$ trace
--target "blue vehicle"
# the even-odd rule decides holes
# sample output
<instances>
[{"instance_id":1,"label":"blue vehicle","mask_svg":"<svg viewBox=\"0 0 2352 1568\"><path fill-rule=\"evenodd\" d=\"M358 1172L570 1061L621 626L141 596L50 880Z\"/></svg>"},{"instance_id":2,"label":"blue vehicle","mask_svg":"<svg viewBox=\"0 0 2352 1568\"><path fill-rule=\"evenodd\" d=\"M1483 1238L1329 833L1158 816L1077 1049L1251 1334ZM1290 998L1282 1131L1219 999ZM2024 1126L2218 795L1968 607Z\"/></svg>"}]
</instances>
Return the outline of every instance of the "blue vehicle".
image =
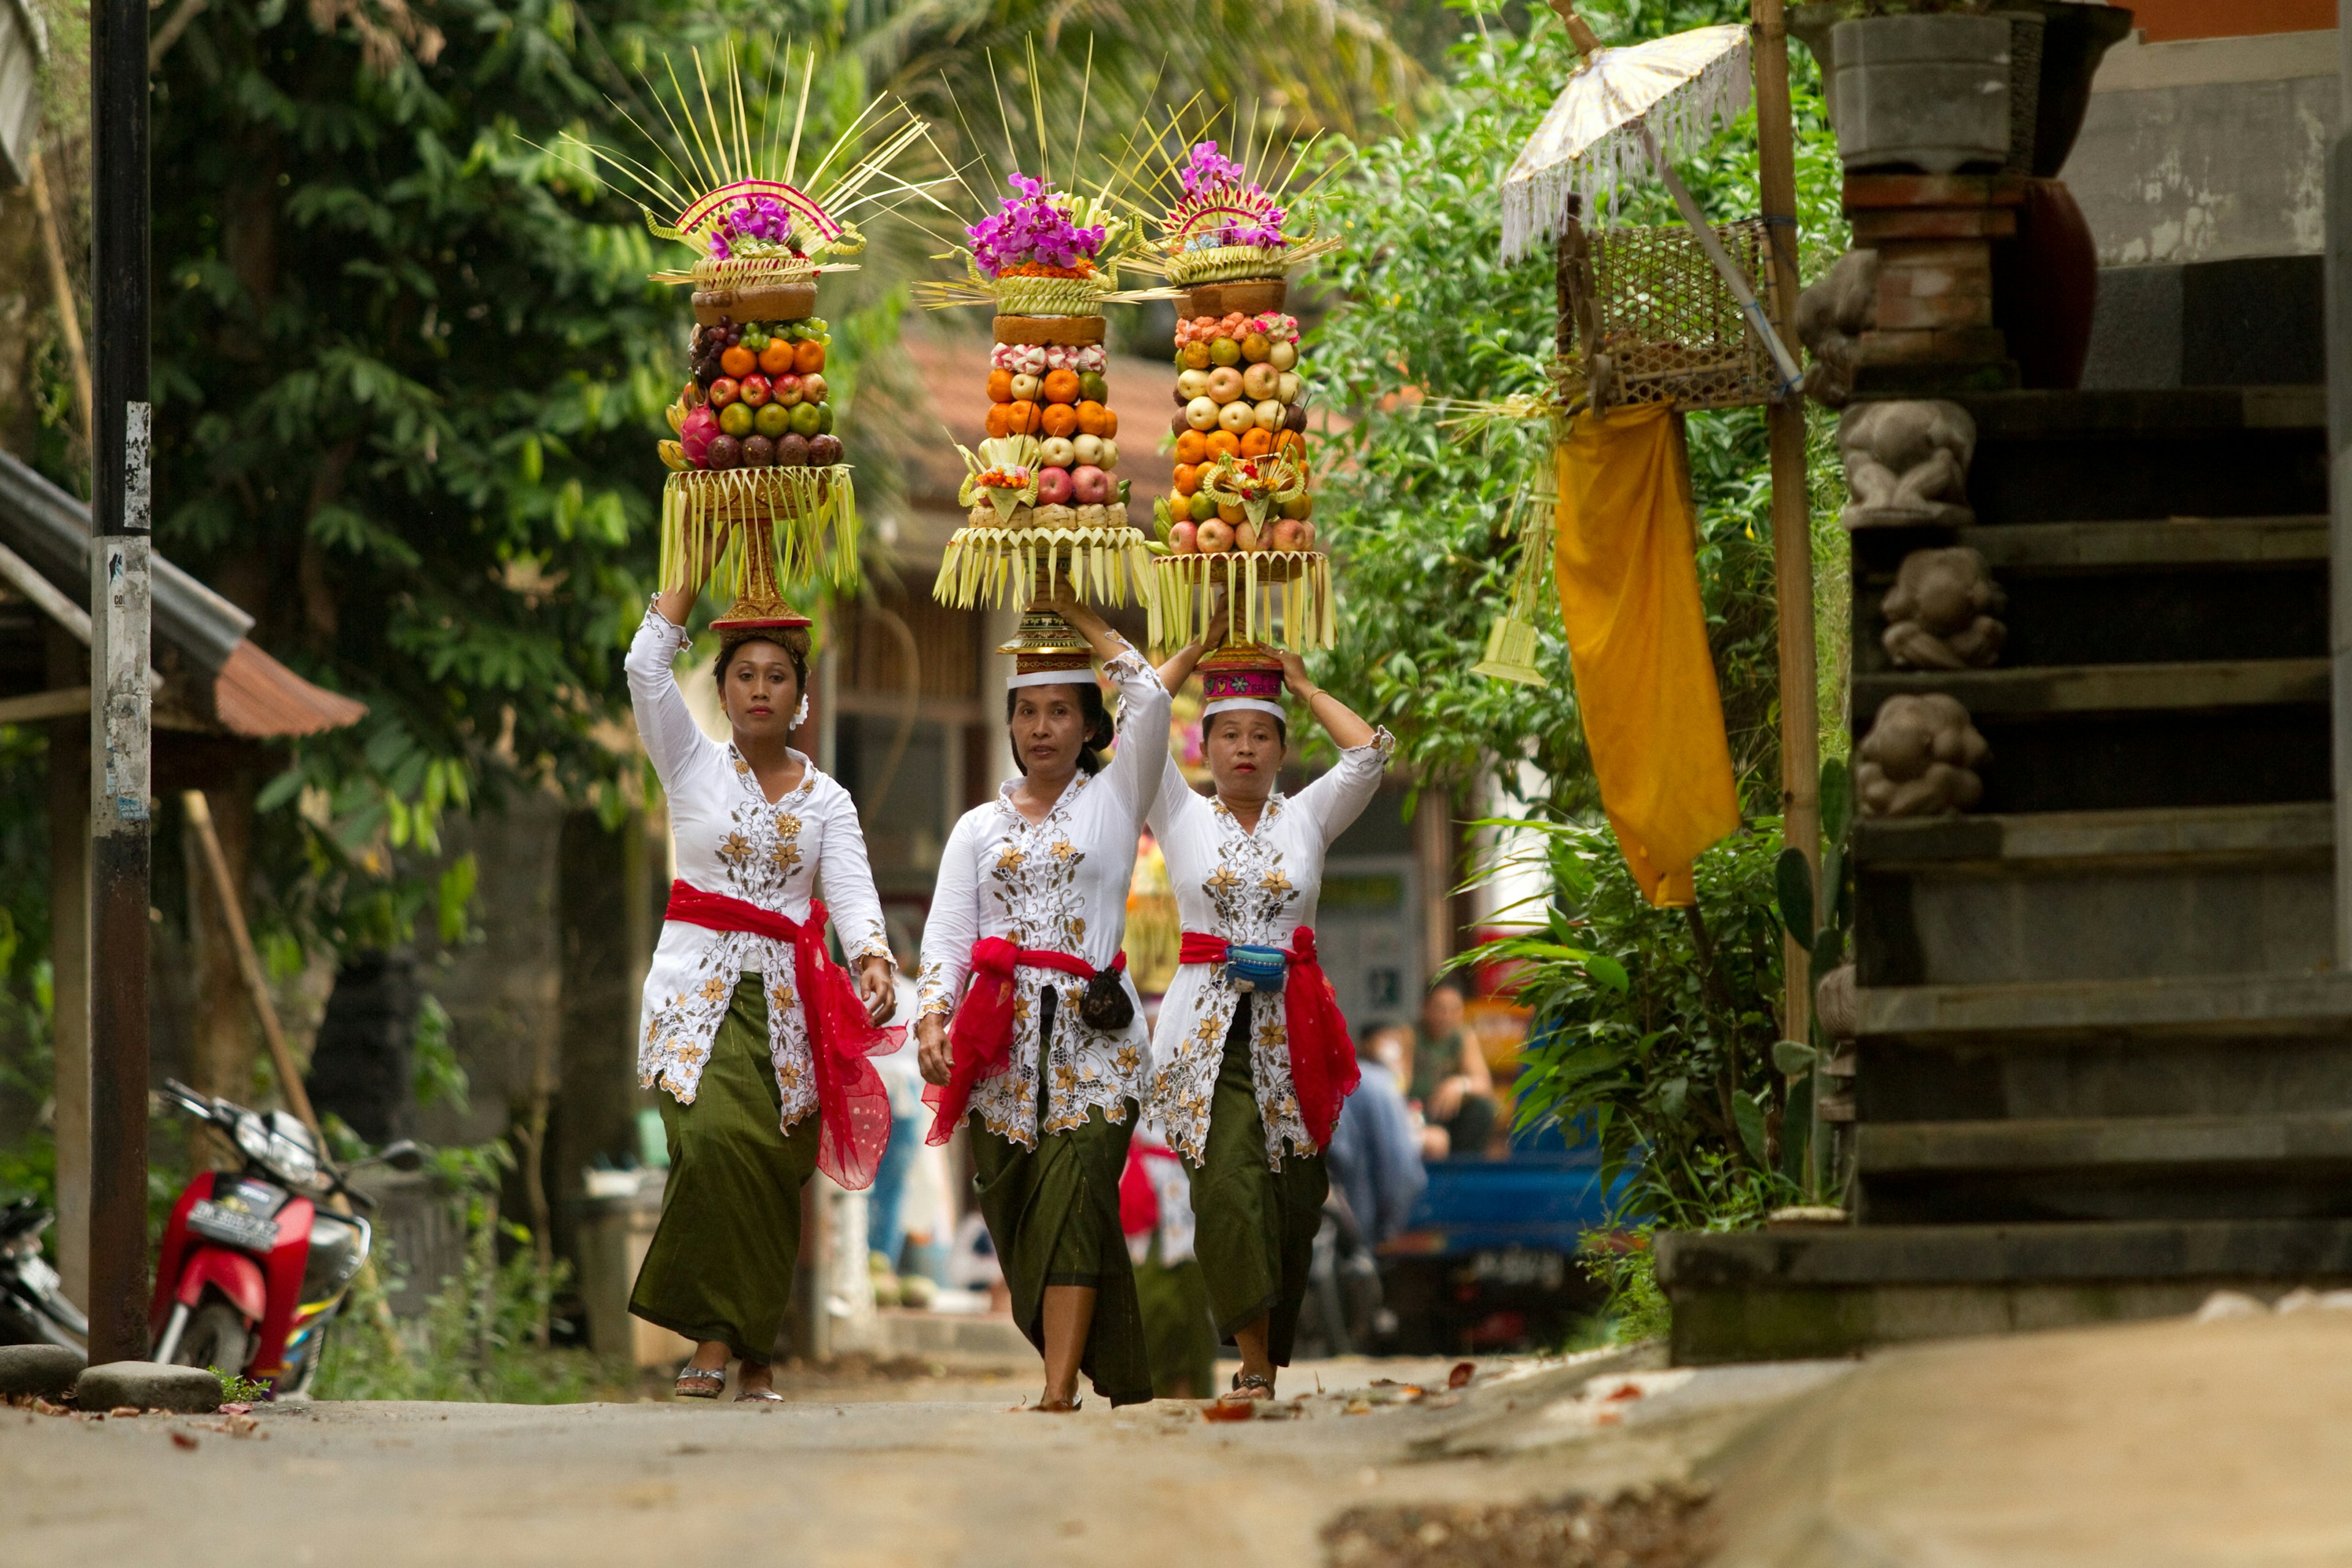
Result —
<instances>
[{"instance_id":1,"label":"blue vehicle","mask_svg":"<svg viewBox=\"0 0 2352 1568\"><path fill-rule=\"evenodd\" d=\"M1428 1186L1405 1231L1381 1250L1386 1305L1396 1315L1395 1349L1404 1353L1496 1352L1556 1347L1601 1302L1601 1293L1576 1261L1587 1233L1608 1230L1628 1173L1603 1185L1598 1141L1587 1137L1572 1147L1557 1126L1514 1134L1508 1155L1497 1158L1454 1158L1427 1164Z\"/></svg>"}]
</instances>

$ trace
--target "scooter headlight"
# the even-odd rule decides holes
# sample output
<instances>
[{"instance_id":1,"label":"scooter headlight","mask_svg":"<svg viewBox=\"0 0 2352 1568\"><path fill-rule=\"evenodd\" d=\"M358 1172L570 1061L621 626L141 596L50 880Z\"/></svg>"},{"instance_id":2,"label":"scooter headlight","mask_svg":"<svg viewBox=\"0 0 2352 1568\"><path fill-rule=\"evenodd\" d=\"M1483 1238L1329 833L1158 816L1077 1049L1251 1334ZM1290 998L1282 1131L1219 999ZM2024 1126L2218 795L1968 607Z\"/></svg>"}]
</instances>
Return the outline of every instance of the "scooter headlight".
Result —
<instances>
[{"instance_id":1,"label":"scooter headlight","mask_svg":"<svg viewBox=\"0 0 2352 1568\"><path fill-rule=\"evenodd\" d=\"M270 1158L273 1140L268 1131L257 1116L247 1113L238 1117L235 1129L235 1140L241 1152L249 1158L258 1162L266 1162Z\"/></svg>"},{"instance_id":2,"label":"scooter headlight","mask_svg":"<svg viewBox=\"0 0 2352 1568\"><path fill-rule=\"evenodd\" d=\"M316 1179L318 1172L316 1158L308 1148L283 1134L272 1132L268 1136L266 1163L279 1175L296 1185L308 1185Z\"/></svg>"}]
</instances>

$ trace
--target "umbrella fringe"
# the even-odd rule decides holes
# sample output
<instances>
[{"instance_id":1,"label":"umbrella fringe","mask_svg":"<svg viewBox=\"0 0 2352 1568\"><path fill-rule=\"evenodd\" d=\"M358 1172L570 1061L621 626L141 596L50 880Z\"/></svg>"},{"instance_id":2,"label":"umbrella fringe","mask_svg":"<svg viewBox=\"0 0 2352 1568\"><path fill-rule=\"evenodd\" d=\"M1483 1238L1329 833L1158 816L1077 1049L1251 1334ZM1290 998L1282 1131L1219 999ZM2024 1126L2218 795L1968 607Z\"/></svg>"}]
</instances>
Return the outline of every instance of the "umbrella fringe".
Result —
<instances>
[{"instance_id":1,"label":"umbrella fringe","mask_svg":"<svg viewBox=\"0 0 2352 1568\"><path fill-rule=\"evenodd\" d=\"M1515 166L1503 186L1502 256L1507 264L1522 258L1562 231L1570 215L1570 196L1580 198L1588 223L1607 220L1602 200L1624 185L1654 177L1648 152L1630 121L1575 154L1546 167L1523 173ZM1675 163L1697 153L1748 110L1753 97L1748 47L1744 41L1713 60L1687 83L1672 91L1638 119L1647 123L1664 160ZM1532 140L1539 140L1579 82L1572 79ZM1606 69L1606 49L1594 68Z\"/></svg>"}]
</instances>

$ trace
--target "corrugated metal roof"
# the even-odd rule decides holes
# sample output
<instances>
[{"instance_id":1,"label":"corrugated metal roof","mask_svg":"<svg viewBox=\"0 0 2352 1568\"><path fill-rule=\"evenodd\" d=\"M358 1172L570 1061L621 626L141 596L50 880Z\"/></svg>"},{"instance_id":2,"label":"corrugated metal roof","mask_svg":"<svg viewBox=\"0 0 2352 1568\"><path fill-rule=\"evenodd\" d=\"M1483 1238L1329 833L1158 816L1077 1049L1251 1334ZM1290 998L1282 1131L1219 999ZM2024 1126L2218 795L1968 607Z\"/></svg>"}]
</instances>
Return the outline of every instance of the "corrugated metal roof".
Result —
<instances>
[{"instance_id":1,"label":"corrugated metal roof","mask_svg":"<svg viewBox=\"0 0 2352 1568\"><path fill-rule=\"evenodd\" d=\"M248 640L254 618L160 554L153 558L152 607L154 633L214 676L215 709L224 727L241 736L261 738L307 734L353 723L366 712L365 705L308 682ZM91 524L88 507L14 457L0 451L0 541L14 549L77 605L88 605Z\"/></svg>"}]
</instances>

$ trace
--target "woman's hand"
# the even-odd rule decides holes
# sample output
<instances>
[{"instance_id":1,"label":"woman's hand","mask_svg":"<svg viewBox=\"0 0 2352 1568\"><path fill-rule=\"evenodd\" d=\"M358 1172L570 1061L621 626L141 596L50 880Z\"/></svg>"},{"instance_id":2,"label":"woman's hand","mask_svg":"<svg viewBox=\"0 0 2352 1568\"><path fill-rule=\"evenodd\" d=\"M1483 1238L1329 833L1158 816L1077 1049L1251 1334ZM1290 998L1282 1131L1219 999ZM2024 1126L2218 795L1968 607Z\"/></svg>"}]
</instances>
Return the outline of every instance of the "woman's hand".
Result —
<instances>
[{"instance_id":1,"label":"woman's hand","mask_svg":"<svg viewBox=\"0 0 2352 1568\"><path fill-rule=\"evenodd\" d=\"M1290 695L1303 703L1310 703L1318 689L1308 674L1301 656L1287 648L1276 650L1283 670L1285 685Z\"/></svg>"},{"instance_id":2,"label":"woman's hand","mask_svg":"<svg viewBox=\"0 0 2352 1568\"><path fill-rule=\"evenodd\" d=\"M1222 646L1227 634L1229 616L1221 608L1212 618L1205 637L1187 643L1157 669L1162 684L1171 694L1178 690L1192 674L1209 649Z\"/></svg>"},{"instance_id":3,"label":"woman's hand","mask_svg":"<svg viewBox=\"0 0 2352 1568\"><path fill-rule=\"evenodd\" d=\"M943 1087L949 1082L951 1069L951 1053L947 1036L946 1015L932 1013L923 1016L917 1022L918 1063L922 1078L929 1084Z\"/></svg>"},{"instance_id":4,"label":"woman's hand","mask_svg":"<svg viewBox=\"0 0 2352 1568\"><path fill-rule=\"evenodd\" d=\"M890 959L878 955L868 955L860 961L856 986L868 1009L870 1022L879 1026L896 1011L897 1002L893 965Z\"/></svg>"}]
</instances>

